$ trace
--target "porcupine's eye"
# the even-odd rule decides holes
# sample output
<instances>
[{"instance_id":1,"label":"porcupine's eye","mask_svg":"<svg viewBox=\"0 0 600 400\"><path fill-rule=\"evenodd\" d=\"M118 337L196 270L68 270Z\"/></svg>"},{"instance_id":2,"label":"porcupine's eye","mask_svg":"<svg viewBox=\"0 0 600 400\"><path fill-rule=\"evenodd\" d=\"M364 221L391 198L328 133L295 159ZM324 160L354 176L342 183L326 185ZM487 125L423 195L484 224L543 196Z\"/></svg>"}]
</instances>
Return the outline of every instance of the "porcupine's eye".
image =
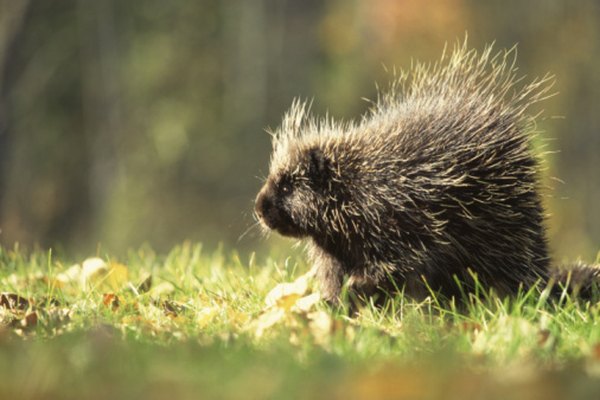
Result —
<instances>
[{"instance_id":1,"label":"porcupine's eye","mask_svg":"<svg viewBox=\"0 0 600 400\"><path fill-rule=\"evenodd\" d=\"M277 186L278 186L279 193L283 196L287 196L291 194L293 190L293 186L291 178L287 176L284 176L279 182Z\"/></svg>"}]
</instances>

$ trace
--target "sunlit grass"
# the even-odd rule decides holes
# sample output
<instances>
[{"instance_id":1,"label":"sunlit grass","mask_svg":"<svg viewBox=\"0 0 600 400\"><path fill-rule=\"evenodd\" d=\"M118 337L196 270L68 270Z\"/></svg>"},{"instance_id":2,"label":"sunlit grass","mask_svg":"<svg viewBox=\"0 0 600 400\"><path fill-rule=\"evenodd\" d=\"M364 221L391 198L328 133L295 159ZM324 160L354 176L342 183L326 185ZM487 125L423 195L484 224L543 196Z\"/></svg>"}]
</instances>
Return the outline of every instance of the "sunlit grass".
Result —
<instances>
[{"instance_id":1,"label":"sunlit grass","mask_svg":"<svg viewBox=\"0 0 600 400\"><path fill-rule=\"evenodd\" d=\"M319 301L300 308L298 301L316 291L313 282L297 294L276 299L276 305L264 303L270 291L279 284L293 281L309 270L301 259L271 260L252 256L246 259L227 251L203 252L200 245L183 244L166 255L156 255L149 247L131 253L119 261L104 254L103 269L87 274L49 252L0 249L0 322L0 398L370 398L383 397L414 398L564 398L587 399L600 397L600 308L594 304L575 301L566 296L558 302L548 300L543 291L536 289L507 300L488 293L459 302L444 301L434 296L420 303L398 296L378 308L367 302L356 315L348 313L348 305L335 310Z\"/></svg>"}]
</instances>

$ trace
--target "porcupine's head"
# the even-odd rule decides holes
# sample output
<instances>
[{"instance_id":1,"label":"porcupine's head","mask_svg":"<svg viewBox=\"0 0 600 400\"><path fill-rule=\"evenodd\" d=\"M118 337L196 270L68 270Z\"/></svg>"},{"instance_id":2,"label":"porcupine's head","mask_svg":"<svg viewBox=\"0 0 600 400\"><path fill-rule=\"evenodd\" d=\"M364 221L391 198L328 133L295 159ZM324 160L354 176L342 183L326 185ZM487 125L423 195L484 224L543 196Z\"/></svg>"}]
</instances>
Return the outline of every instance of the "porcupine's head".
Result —
<instances>
[{"instance_id":1,"label":"porcupine's head","mask_svg":"<svg viewBox=\"0 0 600 400\"><path fill-rule=\"evenodd\" d=\"M300 238L313 235L322 229L319 218L324 215L324 210L331 201L332 184L335 180L335 171L332 158L321 139L323 126L317 126L317 122L307 118L307 105L296 100L286 115L280 128L273 135L273 153L268 177L256 198L255 211L260 222L269 229L275 230L282 235Z\"/></svg>"}]
</instances>

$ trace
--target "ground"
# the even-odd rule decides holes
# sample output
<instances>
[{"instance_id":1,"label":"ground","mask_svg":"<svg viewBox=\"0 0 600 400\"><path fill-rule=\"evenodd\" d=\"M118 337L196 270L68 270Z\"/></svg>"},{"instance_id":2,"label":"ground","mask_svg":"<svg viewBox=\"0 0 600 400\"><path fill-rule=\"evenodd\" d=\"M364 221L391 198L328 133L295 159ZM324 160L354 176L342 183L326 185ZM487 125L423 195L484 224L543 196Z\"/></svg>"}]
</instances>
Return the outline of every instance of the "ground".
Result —
<instances>
[{"instance_id":1,"label":"ground","mask_svg":"<svg viewBox=\"0 0 600 400\"><path fill-rule=\"evenodd\" d=\"M146 247L117 260L105 254L68 262L49 251L25 251L18 248L0 250L0 398L31 399L180 398L282 398L519 399L583 399L600 398L600 308L595 304L578 302L566 296L558 302L549 301L543 287L510 299L501 299L490 293L466 299L467 307L432 297L421 303L397 296L378 309L367 303L355 315L345 307L334 309L321 301L303 259L273 259L250 256L245 259L228 250L204 252L201 245L185 243L163 256Z\"/></svg>"}]
</instances>

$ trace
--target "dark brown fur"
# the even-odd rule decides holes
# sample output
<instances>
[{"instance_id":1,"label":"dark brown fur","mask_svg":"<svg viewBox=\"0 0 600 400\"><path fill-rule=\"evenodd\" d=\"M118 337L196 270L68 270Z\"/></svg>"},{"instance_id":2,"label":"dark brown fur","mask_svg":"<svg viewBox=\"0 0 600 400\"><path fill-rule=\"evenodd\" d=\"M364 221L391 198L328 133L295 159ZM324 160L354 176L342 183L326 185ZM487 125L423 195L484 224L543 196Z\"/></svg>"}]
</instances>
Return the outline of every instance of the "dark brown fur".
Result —
<instances>
[{"instance_id":1,"label":"dark brown fur","mask_svg":"<svg viewBox=\"0 0 600 400\"><path fill-rule=\"evenodd\" d=\"M403 289L410 297L423 298L431 289L449 297L472 290L475 278L484 288L492 288L501 295L508 295L549 279L549 260L538 183L539 164L530 147L536 121L528 112L529 107L546 97L552 83L549 77L522 84L515 74L513 51L507 51L494 56L489 47L480 54L462 44L432 66L418 65L393 83L359 122L338 122L310 117L306 104L296 101L273 136L274 147L269 176L256 199L256 214L264 226L286 236L308 239L308 253L316 267L324 297L336 301L345 280L357 291L368 294L383 290Z\"/></svg>"}]
</instances>

